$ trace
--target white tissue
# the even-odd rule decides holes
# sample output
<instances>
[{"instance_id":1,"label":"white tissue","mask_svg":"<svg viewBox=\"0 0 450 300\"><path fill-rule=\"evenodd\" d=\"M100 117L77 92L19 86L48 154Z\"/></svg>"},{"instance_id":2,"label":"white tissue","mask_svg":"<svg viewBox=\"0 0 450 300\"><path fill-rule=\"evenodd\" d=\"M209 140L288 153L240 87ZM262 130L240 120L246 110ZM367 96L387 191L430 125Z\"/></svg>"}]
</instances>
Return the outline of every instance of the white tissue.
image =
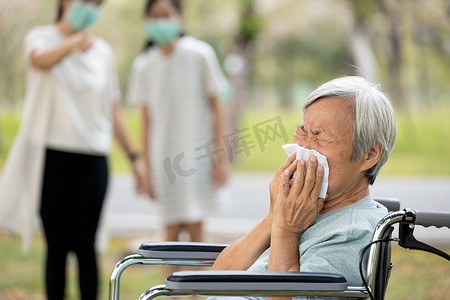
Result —
<instances>
[{"instance_id":1,"label":"white tissue","mask_svg":"<svg viewBox=\"0 0 450 300\"><path fill-rule=\"evenodd\" d=\"M315 150L305 148L300 146L296 144L286 144L281 147L287 154L289 156L296 152L297 154L295 159L299 160L303 159L306 163L306 167L308 162L308 158L312 155L316 156L319 165L321 165L324 169L324 177L323 177L321 189L319 197L324 198L326 197L328 186L329 168L328 163L326 157ZM295 172L294 175L295 178Z\"/></svg>"}]
</instances>

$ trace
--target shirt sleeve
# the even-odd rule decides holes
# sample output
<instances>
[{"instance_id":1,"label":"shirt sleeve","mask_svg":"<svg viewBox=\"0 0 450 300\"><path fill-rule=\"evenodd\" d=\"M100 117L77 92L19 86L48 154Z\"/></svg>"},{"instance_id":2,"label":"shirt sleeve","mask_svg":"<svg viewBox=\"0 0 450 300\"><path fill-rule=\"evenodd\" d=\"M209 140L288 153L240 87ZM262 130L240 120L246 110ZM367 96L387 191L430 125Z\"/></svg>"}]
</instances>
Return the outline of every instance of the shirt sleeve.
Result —
<instances>
[{"instance_id":1,"label":"shirt sleeve","mask_svg":"<svg viewBox=\"0 0 450 300\"><path fill-rule=\"evenodd\" d=\"M24 39L24 51L25 61L27 64L30 63L30 57L33 51L38 50L43 50L48 48L51 46L51 42L50 42L48 37L45 33L45 30L41 27L38 27L31 29L27 34Z\"/></svg>"},{"instance_id":2,"label":"shirt sleeve","mask_svg":"<svg viewBox=\"0 0 450 300\"><path fill-rule=\"evenodd\" d=\"M144 87L145 87L144 83L144 79L143 64L142 57L139 56L134 60L128 83L126 99L127 103L132 106L141 106L145 104L145 96Z\"/></svg>"},{"instance_id":3,"label":"shirt sleeve","mask_svg":"<svg viewBox=\"0 0 450 300\"><path fill-rule=\"evenodd\" d=\"M205 72L206 88L208 95L215 95L219 97L223 101L229 100L231 96L232 92L232 88L222 71L218 60L214 50L211 46L207 44L204 49L205 68Z\"/></svg>"}]
</instances>

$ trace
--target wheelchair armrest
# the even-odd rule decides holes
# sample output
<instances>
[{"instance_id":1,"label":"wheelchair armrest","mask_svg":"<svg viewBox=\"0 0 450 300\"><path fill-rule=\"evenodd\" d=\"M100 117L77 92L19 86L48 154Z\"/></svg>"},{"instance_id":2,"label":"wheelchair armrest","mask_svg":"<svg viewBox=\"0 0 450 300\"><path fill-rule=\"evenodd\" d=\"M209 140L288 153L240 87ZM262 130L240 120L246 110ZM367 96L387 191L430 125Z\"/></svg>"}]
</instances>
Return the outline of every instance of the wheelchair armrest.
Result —
<instances>
[{"instance_id":1,"label":"wheelchair armrest","mask_svg":"<svg viewBox=\"0 0 450 300\"><path fill-rule=\"evenodd\" d=\"M345 291L348 286L346 279L341 275L326 273L294 272L260 272L238 271L184 271L171 274L166 280L166 287L170 290L180 290L215 291L219 290L236 291L252 290L263 291Z\"/></svg>"},{"instance_id":2,"label":"wheelchair armrest","mask_svg":"<svg viewBox=\"0 0 450 300\"><path fill-rule=\"evenodd\" d=\"M145 258L164 259L189 260L215 260L224 248L229 245L223 244L202 243L192 242L148 242L143 244L138 248L137 253L141 255Z\"/></svg>"},{"instance_id":3,"label":"wheelchair armrest","mask_svg":"<svg viewBox=\"0 0 450 300\"><path fill-rule=\"evenodd\" d=\"M374 197L374 200L380 204L386 207L389 212L399 211L400 209L400 201L396 198L388 198L378 197Z\"/></svg>"}]
</instances>

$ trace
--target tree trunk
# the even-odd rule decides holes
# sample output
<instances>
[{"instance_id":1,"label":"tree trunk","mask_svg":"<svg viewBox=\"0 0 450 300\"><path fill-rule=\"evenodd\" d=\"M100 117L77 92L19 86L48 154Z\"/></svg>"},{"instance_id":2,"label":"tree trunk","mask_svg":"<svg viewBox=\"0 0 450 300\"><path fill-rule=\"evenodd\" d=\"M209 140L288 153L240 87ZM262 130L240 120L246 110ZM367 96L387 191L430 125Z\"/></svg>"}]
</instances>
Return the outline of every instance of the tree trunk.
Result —
<instances>
[{"instance_id":1,"label":"tree trunk","mask_svg":"<svg viewBox=\"0 0 450 300\"><path fill-rule=\"evenodd\" d=\"M351 54L360 74L367 79L375 82L379 82L379 72L377 64L376 58L370 39L369 35L367 31L363 25L358 23L354 23L356 24L353 29L349 34L348 39L349 49Z\"/></svg>"},{"instance_id":2,"label":"tree trunk","mask_svg":"<svg viewBox=\"0 0 450 300\"><path fill-rule=\"evenodd\" d=\"M382 11L388 20L389 28L389 37L388 41L389 45L389 51L387 51L386 55L388 59L389 81L389 88L391 96L391 100L400 108L407 109L407 104L404 92L402 78L402 52L401 35L399 25L399 16L394 7L395 3L384 0L378 0L378 2Z\"/></svg>"},{"instance_id":3,"label":"tree trunk","mask_svg":"<svg viewBox=\"0 0 450 300\"><path fill-rule=\"evenodd\" d=\"M250 67L249 63L253 54L253 42L257 37L261 31L261 27L254 8L254 0L241 1L243 12L241 19L240 29L235 38L234 46L232 53L238 55L242 60L242 67L240 71L231 75L231 79L234 89L234 93L231 105L231 121L230 126L232 130L238 127L245 102L248 96L249 71Z\"/></svg>"}]
</instances>

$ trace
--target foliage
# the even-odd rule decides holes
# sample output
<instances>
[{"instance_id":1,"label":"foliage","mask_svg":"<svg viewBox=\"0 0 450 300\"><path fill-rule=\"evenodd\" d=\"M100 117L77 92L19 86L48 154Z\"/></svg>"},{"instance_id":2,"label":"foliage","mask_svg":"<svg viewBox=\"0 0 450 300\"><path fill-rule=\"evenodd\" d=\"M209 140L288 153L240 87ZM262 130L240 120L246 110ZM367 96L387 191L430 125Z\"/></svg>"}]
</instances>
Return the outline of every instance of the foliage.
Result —
<instances>
[{"instance_id":1,"label":"foliage","mask_svg":"<svg viewBox=\"0 0 450 300\"><path fill-rule=\"evenodd\" d=\"M409 102L424 101L432 104L443 99L450 90L447 83L450 79L449 3L444 0L422 1L346 0L325 0L309 1L287 0L278 1L264 0L217 0L213 1L195 0L185 0L183 4L184 22L187 33L210 42L216 50L221 61L231 52L236 39L240 35L254 40L251 61L251 99L245 102L288 106L295 105L296 91L302 85L317 85L331 78L346 74L358 74L360 66L355 66L355 61L349 49L349 34L355 26L364 26L374 51L381 76L378 80L385 86L390 81L389 66L389 18L380 7L381 3L388 3L397 16L402 63L399 81L406 93L405 97ZM22 41L27 31L33 26L54 22L57 1L25 1L3 0L0 4L0 43L2 47L0 54L0 104L20 103L24 94L24 69ZM102 16L99 23L92 30L112 44L115 51L121 87L125 95L132 59L142 51L144 43L143 18L144 1L104 0ZM243 11L251 4L254 11L249 19ZM261 92L265 95L274 95L269 98L260 98Z\"/></svg>"}]
</instances>

